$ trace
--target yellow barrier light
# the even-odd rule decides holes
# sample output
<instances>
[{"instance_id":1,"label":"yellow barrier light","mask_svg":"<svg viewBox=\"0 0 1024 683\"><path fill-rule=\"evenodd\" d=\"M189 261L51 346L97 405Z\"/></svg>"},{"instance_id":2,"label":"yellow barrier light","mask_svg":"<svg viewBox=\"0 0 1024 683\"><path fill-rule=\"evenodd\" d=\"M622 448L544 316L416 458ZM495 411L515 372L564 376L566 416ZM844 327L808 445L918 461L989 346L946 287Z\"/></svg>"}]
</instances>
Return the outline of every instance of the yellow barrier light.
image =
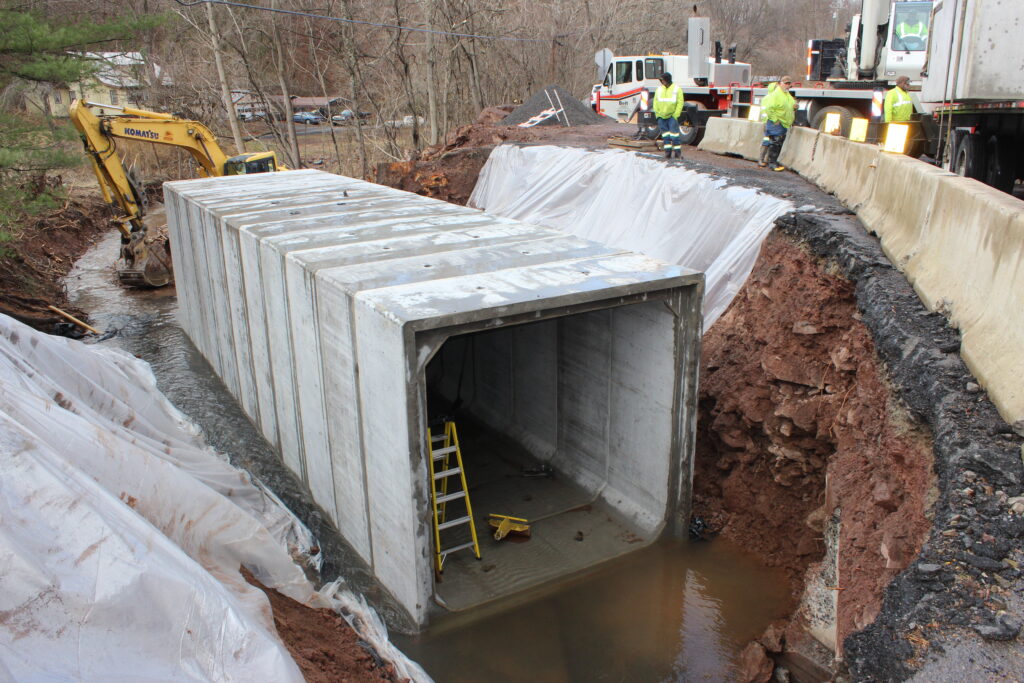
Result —
<instances>
[{"instance_id":1,"label":"yellow barrier light","mask_svg":"<svg viewBox=\"0 0 1024 683\"><path fill-rule=\"evenodd\" d=\"M760 121L761 107L758 105L751 105L749 111L747 119L750 121Z\"/></svg>"},{"instance_id":2,"label":"yellow barrier light","mask_svg":"<svg viewBox=\"0 0 1024 683\"><path fill-rule=\"evenodd\" d=\"M903 154L905 152L907 141L909 134L909 126L902 124L890 123L887 127L883 150L887 152Z\"/></svg>"},{"instance_id":3,"label":"yellow barrier light","mask_svg":"<svg viewBox=\"0 0 1024 683\"><path fill-rule=\"evenodd\" d=\"M826 114L824 126L824 132L828 134L837 135L841 132L841 115L835 112L831 112Z\"/></svg>"},{"instance_id":4,"label":"yellow barrier light","mask_svg":"<svg viewBox=\"0 0 1024 683\"><path fill-rule=\"evenodd\" d=\"M867 137L869 123L868 119L862 118L854 118L851 123L851 127L849 137L850 140L856 142L865 142Z\"/></svg>"}]
</instances>

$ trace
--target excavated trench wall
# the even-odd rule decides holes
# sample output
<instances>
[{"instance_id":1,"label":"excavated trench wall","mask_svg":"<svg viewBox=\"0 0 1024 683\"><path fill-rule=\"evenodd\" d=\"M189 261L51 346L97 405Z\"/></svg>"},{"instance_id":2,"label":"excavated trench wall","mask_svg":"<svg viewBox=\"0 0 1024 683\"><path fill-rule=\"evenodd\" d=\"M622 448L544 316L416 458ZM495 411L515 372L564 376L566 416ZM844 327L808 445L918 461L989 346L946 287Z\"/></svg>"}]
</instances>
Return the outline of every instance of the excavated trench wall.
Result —
<instances>
[{"instance_id":1,"label":"excavated trench wall","mask_svg":"<svg viewBox=\"0 0 1024 683\"><path fill-rule=\"evenodd\" d=\"M472 377L476 410L530 445L547 443L546 453L585 488L600 494L648 538L670 521L689 515L703 276L697 272L543 228L352 179L314 171L291 172L167 183L165 190L183 327L251 418L381 582L420 625L426 621L433 594L433 546L427 464L427 365L452 337L479 335L483 366L491 373ZM557 438L528 411L552 406ZM643 404L635 396L649 393L659 400ZM518 400L521 411L501 411Z\"/></svg>"}]
</instances>

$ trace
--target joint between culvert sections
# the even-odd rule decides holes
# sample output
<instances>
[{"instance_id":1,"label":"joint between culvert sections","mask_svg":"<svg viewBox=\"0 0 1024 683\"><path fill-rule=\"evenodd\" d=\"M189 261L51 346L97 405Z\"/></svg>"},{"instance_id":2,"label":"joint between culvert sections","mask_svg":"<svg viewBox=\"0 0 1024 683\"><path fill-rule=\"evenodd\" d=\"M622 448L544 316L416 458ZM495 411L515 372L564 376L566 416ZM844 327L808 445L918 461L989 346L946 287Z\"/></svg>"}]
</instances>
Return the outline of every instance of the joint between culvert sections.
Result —
<instances>
[{"instance_id":1,"label":"joint between culvert sections","mask_svg":"<svg viewBox=\"0 0 1024 683\"><path fill-rule=\"evenodd\" d=\"M370 489L368 475L364 430L362 393L359 389L360 385L359 369L358 338L356 331L356 317L354 307L350 306L348 311L349 323L350 344L352 349L352 385L355 389L354 396L357 407L357 450L360 455L361 481L363 492L364 509L368 551L369 555L366 559L372 569L375 565L375 547L371 516Z\"/></svg>"}]
</instances>

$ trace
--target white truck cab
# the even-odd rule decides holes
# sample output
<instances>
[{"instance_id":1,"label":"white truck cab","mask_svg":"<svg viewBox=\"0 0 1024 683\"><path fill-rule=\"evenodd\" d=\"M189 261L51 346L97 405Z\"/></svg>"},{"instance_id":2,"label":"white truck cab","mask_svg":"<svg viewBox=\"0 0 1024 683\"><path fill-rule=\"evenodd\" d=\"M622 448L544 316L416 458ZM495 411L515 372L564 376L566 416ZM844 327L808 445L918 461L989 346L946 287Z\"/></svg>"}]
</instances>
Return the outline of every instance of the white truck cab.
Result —
<instances>
[{"instance_id":1,"label":"white truck cab","mask_svg":"<svg viewBox=\"0 0 1024 683\"><path fill-rule=\"evenodd\" d=\"M638 56L612 56L605 72L603 82L594 85L591 97L592 104L598 112L621 121L628 121L636 109L643 90L652 90L658 87L661 74L667 71L673 75L673 81L684 89L684 93L693 89L705 90L710 87L728 87L734 85L749 85L751 77L751 64L739 62L734 63L718 62L709 57L709 79L697 79L689 77L689 56L663 53Z\"/></svg>"},{"instance_id":2,"label":"white truck cab","mask_svg":"<svg viewBox=\"0 0 1024 683\"><path fill-rule=\"evenodd\" d=\"M929 0L918 0L891 2L880 0L863 0L861 14L855 15L852 22L848 48L849 62L847 73L851 80L866 80L893 83L901 76L907 76L914 86L920 85L927 54L929 27L933 2Z\"/></svg>"}]
</instances>

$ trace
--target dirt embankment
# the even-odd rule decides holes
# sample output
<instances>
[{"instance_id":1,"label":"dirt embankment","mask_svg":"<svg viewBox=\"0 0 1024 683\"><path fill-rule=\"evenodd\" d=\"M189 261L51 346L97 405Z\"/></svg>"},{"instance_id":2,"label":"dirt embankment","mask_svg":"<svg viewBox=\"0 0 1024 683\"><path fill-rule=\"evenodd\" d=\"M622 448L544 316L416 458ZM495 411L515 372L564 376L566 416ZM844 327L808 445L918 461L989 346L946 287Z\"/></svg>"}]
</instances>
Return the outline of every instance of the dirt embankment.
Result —
<instances>
[{"instance_id":1,"label":"dirt embankment","mask_svg":"<svg viewBox=\"0 0 1024 683\"><path fill-rule=\"evenodd\" d=\"M270 601L278 634L309 683L335 683L339 681L365 683L396 680L391 666L380 661L371 650L362 646L359 637L343 618L329 609L316 609L308 607L274 590L264 586L243 568L242 573L247 581L263 591Z\"/></svg>"},{"instance_id":2,"label":"dirt embankment","mask_svg":"<svg viewBox=\"0 0 1024 683\"><path fill-rule=\"evenodd\" d=\"M100 197L74 195L61 209L27 219L20 225L11 230L13 240L0 244L0 312L45 332L53 332L55 323L64 320L46 308L51 304L67 311L67 296L63 280L77 259L104 233L110 229L110 210Z\"/></svg>"},{"instance_id":3,"label":"dirt embankment","mask_svg":"<svg viewBox=\"0 0 1024 683\"><path fill-rule=\"evenodd\" d=\"M774 232L765 243L753 272L726 314L703 336L698 447L694 486L695 513L769 564L786 570L795 599L803 592L805 575L815 573L826 549L823 536L826 520L839 511L838 642L873 621L881 606L883 588L914 559L930 526L925 505L932 482L930 439L913 426L889 388L870 334L857 311L852 284L826 270L821 263L787 237Z\"/></svg>"},{"instance_id":4,"label":"dirt embankment","mask_svg":"<svg viewBox=\"0 0 1024 683\"><path fill-rule=\"evenodd\" d=\"M550 142L561 145L605 147L608 137L633 131L631 127L613 122L571 126L547 125L528 128L497 125L499 121L515 108L510 105L485 108L474 123L458 127L451 131L442 143L425 149L410 161L382 163L375 170L375 182L418 194L462 205L466 205L482 169L494 147L506 142L537 143Z\"/></svg>"}]
</instances>

